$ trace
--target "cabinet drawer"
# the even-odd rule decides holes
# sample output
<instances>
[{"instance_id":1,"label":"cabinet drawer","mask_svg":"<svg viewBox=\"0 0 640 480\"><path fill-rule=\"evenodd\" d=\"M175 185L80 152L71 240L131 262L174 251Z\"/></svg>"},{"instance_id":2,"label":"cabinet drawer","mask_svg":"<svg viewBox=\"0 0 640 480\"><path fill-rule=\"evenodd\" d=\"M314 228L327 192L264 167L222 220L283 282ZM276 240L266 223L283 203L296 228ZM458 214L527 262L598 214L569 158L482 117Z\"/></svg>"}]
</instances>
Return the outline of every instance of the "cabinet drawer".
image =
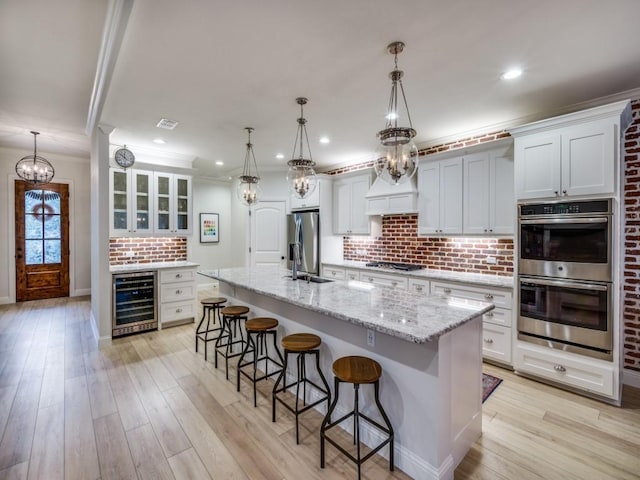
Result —
<instances>
[{"instance_id":1,"label":"cabinet drawer","mask_svg":"<svg viewBox=\"0 0 640 480\"><path fill-rule=\"evenodd\" d=\"M376 273L365 272L361 272L360 281L371 283L378 285L383 285L385 286L402 288L407 289L407 280L406 278L393 275L388 275Z\"/></svg>"},{"instance_id":2,"label":"cabinet drawer","mask_svg":"<svg viewBox=\"0 0 640 480\"><path fill-rule=\"evenodd\" d=\"M345 272L345 279L348 281L356 281L360 280L360 271L356 270L347 269Z\"/></svg>"},{"instance_id":3,"label":"cabinet drawer","mask_svg":"<svg viewBox=\"0 0 640 480\"><path fill-rule=\"evenodd\" d=\"M476 287L457 284L452 284L444 282L431 282L431 294L450 296L456 296L469 299L492 303L497 307L511 309L512 305L512 292L493 288Z\"/></svg>"},{"instance_id":4,"label":"cabinet drawer","mask_svg":"<svg viewBox=\"0 0 640 480\"><path fill-rule=\"evenodd\" d=\"M160 269L160 283L162 284L178 282L188 282L196 280L196 270L192 268L190 269Z\"/></svg>"},{"instance_id":5,"label":"cabinet drawer","mask_svg":"<svg viewBox=\"0 0 640 480\"><path fill-rule=\"evenodd\" d=\"M412 292L421 294L428 295L430 291L430 284L429 280L426 280L410 278L408 281L408 289Z\"/></svg>"},{"instance_id":6,"label":"cabinet drawer","mask_svg":"<svg viewBox=\"0 0 640 480\"><path fill-rule=\"evenodd\" d=\"M345 278L345 269L337 267L328 267L324 266L322 272L323 270L323 276L327 278L330 278L338 280L344 280Z\"/></svg>"},{"instance_id":7,"label":"cabinet drawer","mask_svg":"<svg viewBox=\"0 0 640 480\"><path fill-rule=\"evenodd\" d=\"M597 394L613 397L617 387L614 375L614 365L592 359L578 357L572 354L555 351L518 341L515 352L515 367L517 371L528 373L562 384Z\"/></svg>"},{"instance_id":8,"label":"cabinet drawer","mask_svg":"<svg viewBox=\"0 0 640 480\"><path fill-rule=\"evenodd\" d=\"M185 284L177 283L175 284L161 285L161 303L179 301L190 299L192 300L196 298L196 288L195 284Z\"/></svg>"},{"instance_id":9,"label":"cabinet drawer","mask_svg":"<svg viewBox=\"0 0 640 480\"><path fill-rule=\"evenodd\" d=\"M163 303L161 306L161 315L162 323L164 323L187 318L195 318L196 314L196 308L195 303L192 299L187 301L184 301L168 303Z\"/></svg>"},{"instance_id":10,"label":"cabinet drawer","mask_svg":"<svg viewBox=\"0 0 640 480\"><path fill-rule=\"evenodd\" d=\"M485 323L483 325L483 357L506 363L511 363L511 342L511 328Z\"/></svg>"},{"instance_id":11,"label":"cabinet drawer","mask_svg":"<svg viewBox=\"0 0 640 480\"><path fill-rule=\"evenodd\" d=\"M501 308L495 308L495 309L483 315L483 320L485 324L489 324L506 327L512 327L512 310Z\"/></svg>"}]
</instances>

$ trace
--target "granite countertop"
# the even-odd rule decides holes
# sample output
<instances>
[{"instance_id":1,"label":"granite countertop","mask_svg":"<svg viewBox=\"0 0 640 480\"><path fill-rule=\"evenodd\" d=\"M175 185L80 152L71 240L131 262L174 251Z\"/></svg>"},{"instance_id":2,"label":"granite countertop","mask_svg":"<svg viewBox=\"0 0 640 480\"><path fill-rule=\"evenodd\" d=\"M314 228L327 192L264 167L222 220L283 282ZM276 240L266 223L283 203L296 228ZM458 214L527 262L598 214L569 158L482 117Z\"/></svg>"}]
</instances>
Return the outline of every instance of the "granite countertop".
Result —
<instances>
[{"instance_id":1,"label":"granite countertop","mask_svg":"<svg viewBox=\"0 0 640 480\"><path fill-rule=\"evenodd\" d=\"M136 263L121 265L116 265L110 266L110 273L114 274L136 272L142 271L157 270L171 268L176 268L199 267L198 263L187 261L172 261L168 262L140 263Z\"/></svg>"},{"instance_id":2,"label":"granite countertop","mask_svg":"<svg viewBox=\"0 0 640 480\"><path fill-rule=\"evenodd\" d=\"M505 288L514 288L514 280L513 276L507 276L483 274L431 269L426 268L412 271L405 271L376 267L366 267L367 262L351 261L338 261L336 262L323 262L323 265L340 267L345 268L355 268L368 271L377 271L381 273L385 273L425 279L459 282L481 286Z\"/></svg>"},{"instance_id":3,"label":"granite countertop","mask_svg":"<svg viewBox=\"0 0 640 480\"><path fill-rule=\"evenodd\" d=\"M415 343L425 343L436 339L447 332L494 308L493 304L458 298L437 296L427 296L401 289L376 286L364 282L350 281L335 281L328 283L308 283L304 280L292 281L288 270L278 267L246 268L242 267L199 271L202 275L301 307Z\"/></svg>"}]
</instances>

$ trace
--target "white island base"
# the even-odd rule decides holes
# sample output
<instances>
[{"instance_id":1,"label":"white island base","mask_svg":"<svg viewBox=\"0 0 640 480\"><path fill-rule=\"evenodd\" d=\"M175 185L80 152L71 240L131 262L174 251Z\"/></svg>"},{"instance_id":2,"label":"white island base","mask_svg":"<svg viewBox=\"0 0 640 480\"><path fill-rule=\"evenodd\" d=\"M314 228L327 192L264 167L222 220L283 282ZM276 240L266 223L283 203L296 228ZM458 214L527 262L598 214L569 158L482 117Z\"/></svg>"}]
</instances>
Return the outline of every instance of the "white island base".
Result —
<instances>
[{"instance_id":1,"label":"white island base","mask_svg":"<svg viewBox=\"0 0 640 480\"><path fill-rule=\"evenodd\" d=\"M271 316L280 320L279 338L289 334L303 332L315 333L322 338L321 363L325 375L333 390L332 362L337 358L348 355L359 355L371 357L380 363L383 369L380 385L381 402L391 421L395 434L395 465L414 479L453 479L455 468L481 434L482 420L482 339L482 322L481 315L430 342L419 344L378 332L374 334L374 346L367 346L367 328L237 286L220 281L220 293L229 298L228 305L236 303L251 306L251 316ZM373 389L365 385L361 389L361 409L375 419L379 418L373 398ZM375 447L382 440L381 433L362 422L361 427L361 442ZM352 408L353 389L343 384L336 418ZM384 447L379 454L388 459L388 447ZM315 371L311 363L307 368L308 375ZM342 427L351 428L351 422L346 420ZM340 305L335 305L336 312L340 310Z\"/></svg>"}]
</instances>

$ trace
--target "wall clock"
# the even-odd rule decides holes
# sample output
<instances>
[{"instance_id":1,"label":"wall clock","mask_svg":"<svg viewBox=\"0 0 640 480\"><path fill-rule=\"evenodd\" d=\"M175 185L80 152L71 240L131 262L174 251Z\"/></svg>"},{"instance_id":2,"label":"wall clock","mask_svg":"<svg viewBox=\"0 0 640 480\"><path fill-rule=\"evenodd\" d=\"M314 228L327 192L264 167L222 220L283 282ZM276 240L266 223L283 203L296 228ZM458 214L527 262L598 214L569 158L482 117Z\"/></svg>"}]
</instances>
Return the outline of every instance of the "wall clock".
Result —
<instances>
[{"instance_id":1,"label":"wall clock","mask_svg":"<svg viewBox=\"0 0 640 480\"><path fill-rule=\"evenodd\" d=\"M134 164L135 160L135 156L131 150L127 149L126 145L124 145L123 148L117 150L114 155L115 160L118 165L124 168L130 167Z\"/></svg>"}]
</instances>

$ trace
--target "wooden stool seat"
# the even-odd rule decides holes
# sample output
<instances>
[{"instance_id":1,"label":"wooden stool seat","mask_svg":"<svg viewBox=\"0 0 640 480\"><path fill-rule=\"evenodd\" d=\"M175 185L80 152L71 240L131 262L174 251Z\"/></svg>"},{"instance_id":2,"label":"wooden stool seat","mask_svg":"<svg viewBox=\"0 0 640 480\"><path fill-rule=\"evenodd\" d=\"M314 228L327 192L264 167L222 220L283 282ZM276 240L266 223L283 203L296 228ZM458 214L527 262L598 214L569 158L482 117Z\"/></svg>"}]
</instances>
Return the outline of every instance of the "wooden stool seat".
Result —
<instances>
[{"instance_id":1,"label":"wooden stool seat","mask_svg":"<svg viewBox=\"0 0 640 480\"><path fill-rule=\"evenodd\" d=\"M321 338L315 334L305 333L297 333L295 334L291 334L283 338L281 342L283 347L287 350L293 352L301 352L315 349L321 345Z\"/></svg>"},{"instance_id":2,"label":"wooden stool seat","mask_svg":"<svg viewBox=\"0 0 640 480\"><path fill-rule=\"evenodd\" d=\"M226 306L228 307L224 307L221 311L222 314L228 316L236 316L243 315L249 312L250 311L249 307L243 306Z\"/></svg>"},{"instance_id":3,"label":"wooden stool seat","mask_svg":"<svg viewBox=\"0 0 640 480\"><path fill-rule=\"evenodd\" d=\"M245 328L247 331L258 332L272 329L278 326L279 324L278 320L268 317L256 317L251 319L250 319L245 322Z\"/></svg>"},{"instance_id":4,"label":"wooden stool seat","mask_svg":"<svg viewBox=\"0 0 640 480\"><path fill-rule=\"evenodd\" d=\"M337 359L333 364L333 374L343 382L355 384L368 384L373 383L379 380L382 374L382 369L379 363L372 359L367 357L357 356L348 356Z\"/></svg>"},{"instance_id":5,"label":"wooden stool seat","mask_svg":"<svg viewBox=\"0 0 640 480\"><path fill-rule=\"evenodd\" d=\"M201 299L201 304L205 306L209 306L218 305L227 301L227 298L221 297L209 297L202 300Z\"/></svg>"}]
</instances>

